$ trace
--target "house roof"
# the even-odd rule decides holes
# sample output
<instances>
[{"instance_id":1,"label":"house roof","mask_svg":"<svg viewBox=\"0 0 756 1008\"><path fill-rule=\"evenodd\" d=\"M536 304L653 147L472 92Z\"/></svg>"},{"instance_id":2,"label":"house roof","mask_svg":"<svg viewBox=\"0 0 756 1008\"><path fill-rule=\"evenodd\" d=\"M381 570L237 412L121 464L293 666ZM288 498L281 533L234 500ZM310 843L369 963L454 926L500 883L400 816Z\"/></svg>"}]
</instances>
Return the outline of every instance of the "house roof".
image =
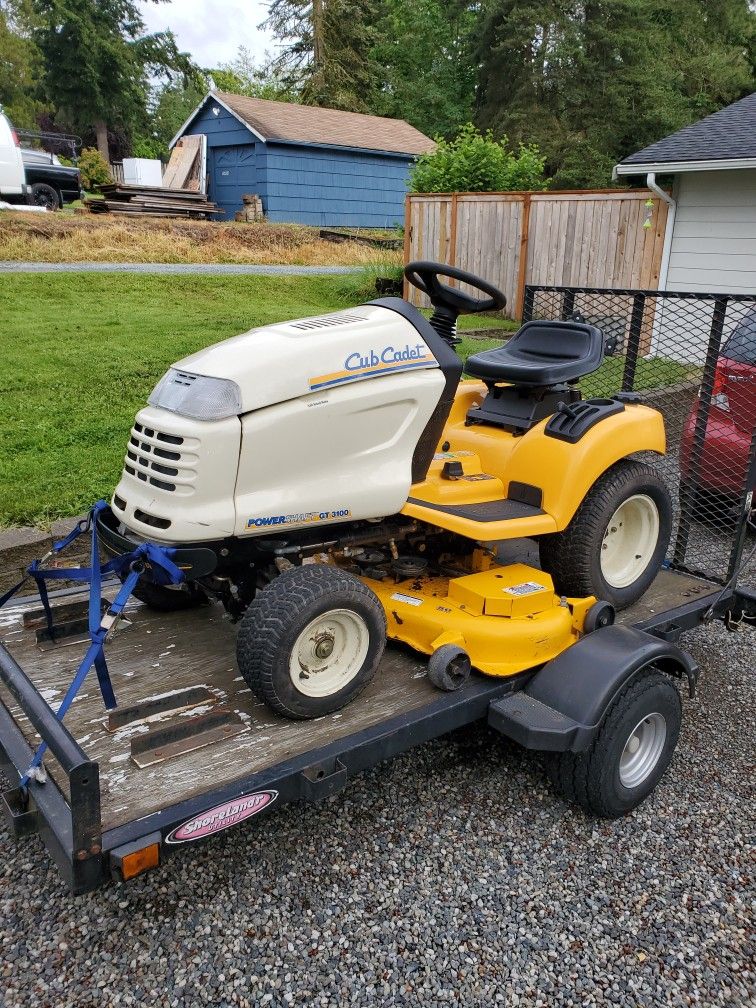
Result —
<instances>
[{"instance_id":1,"label":"house roof","mask_svg":"<svg viewBox=\"0 0 756 1008\"><path fill-rule=\"evenodd\" d=\"M749 167L748 161L756 161L756 92L630 155L616 166L617 174L630 174L645 170L668 171L702 170L729 167Z\"/></svg>"},{"instance_id":2,"label":"house roof","mask_svg":"<svg viewBox=\"0 0 756 1008\"><path fill-rule=\"evenodd\" d=\"M208 94L189 119L209 100L217 100L264 141L285 141L376 150L415 155L433 150L435 145L433 141L406 121L332 109L248 97L214 90Z\"/></svg>"}]
</instances>

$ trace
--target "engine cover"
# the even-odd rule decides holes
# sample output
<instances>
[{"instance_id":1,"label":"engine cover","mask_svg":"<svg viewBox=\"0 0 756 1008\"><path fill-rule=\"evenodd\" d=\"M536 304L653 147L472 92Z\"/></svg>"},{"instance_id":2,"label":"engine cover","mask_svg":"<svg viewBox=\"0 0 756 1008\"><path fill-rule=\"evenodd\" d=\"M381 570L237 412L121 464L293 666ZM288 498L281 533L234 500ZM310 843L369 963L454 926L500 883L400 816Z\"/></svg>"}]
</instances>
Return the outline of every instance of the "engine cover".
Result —
<instances>
[{"instance_id":1,"label":"engine cover","mask_svg":"<svg viewBox=\"0 0 756 1008\"><path fill-rule=\"evenodd\" d=\"M446 378L427 342L406 317L380 305L363 305L349 311L268 326L232 338L187 357L174 366L181 374L233 380L239 388L240 415L212 421L195 419L155 405L139 412L129 443L122 477L113 498L113 511L124 524L142 537L169 543L193 543L235 536L270 535L270 531L381 517L398 512L405 503L412 480L412 455L445 389Z\"/></svg>"}]
</instances>

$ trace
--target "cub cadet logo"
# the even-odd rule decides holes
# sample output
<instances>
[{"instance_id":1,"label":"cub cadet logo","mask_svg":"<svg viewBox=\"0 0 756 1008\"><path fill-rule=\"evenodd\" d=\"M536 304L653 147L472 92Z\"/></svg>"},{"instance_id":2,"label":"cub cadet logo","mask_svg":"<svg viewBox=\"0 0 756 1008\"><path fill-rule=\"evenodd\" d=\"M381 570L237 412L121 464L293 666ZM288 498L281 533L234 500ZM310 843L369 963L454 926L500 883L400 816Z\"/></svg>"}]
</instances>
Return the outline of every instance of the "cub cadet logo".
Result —
<instances>
[{"instance_id":1,"label":"cub cadet logo","mask_svg":"<svg viewBox=\"0 0 756 1008\"><path fill-rule=\"evenodd\" d=\"M286 515L270 516L251 518L247 519L247 528L280 525L313 523L349 517L352 512L348 509L341 509L332 511L320 512L314 512Z\"/></svg>"},{"instance_id":2,"label":"cub cadet logo","mask_svg":"<svg viewBox=\"0 0 756 1008\"><path fill-rule=\"evenodd\" d=\"M343 370L310 378L309 383L311 391L342 383L413 368L437 366L437 361L424 344L405 344L404 348L396 348L392 344L381 349L371 349L367 351L356 351L348 355L344 361Z\"/></svg>"},{"instance_id":3,"label":"cub cadet logo","mask_svg":"<svg viewBox=\"0 0 756 1008\"><path fill-rule=\"evenodd\" d=\"M403 350L397 350L392 346L385 347L378 356L375 350L370 350L369 355L363 355L358 352L349 355L344 362L345 369L349 371L362 370L382 364L392 364L400 362L417 360L423 358L423 352L426 348L421 344L416 344L413 348L406 344Z\"/></svg>"},{"instance_id":4,"label":"cub cadet logo","mask_svg":"<svg viewBox=\"0 0 756 1008\"><path fill-rule=\"evenodd\" d=\"M273 789L251 794L208 810L187 821L172 831L166 838L166 842L173 844L182 843L200 839L230 827L260 812L277 799L279 793Z\"/></svg>"}]
</instances>

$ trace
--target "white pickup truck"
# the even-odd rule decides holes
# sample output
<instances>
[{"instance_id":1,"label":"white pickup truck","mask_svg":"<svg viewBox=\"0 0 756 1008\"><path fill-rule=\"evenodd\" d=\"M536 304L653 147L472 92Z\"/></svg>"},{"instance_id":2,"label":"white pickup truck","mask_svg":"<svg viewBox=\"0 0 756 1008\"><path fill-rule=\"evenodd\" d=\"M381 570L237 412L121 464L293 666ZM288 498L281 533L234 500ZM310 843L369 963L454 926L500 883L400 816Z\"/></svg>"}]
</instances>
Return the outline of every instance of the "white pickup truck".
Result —
<instances>
[{"instance_id":1,"label":"white pickup truck","mask_svg":"<svg viewBox=\"0 0 756 1008\"><path fill-rule=\"evenodd\" d=\"M13 203L28 203L29 187L26 182L25 171L18 139L15 131L0 109L0 202Z\"/></svg>"}]
</instances>

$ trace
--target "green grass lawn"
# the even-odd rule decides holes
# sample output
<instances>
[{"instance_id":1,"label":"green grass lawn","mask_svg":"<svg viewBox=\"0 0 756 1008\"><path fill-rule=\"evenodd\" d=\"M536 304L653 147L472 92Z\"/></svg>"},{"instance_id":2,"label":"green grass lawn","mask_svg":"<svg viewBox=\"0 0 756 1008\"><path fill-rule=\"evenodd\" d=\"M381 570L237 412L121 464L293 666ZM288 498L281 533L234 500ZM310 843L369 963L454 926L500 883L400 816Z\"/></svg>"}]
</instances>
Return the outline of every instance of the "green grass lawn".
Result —
<instances>
[{"instance_id":1,"label":"green grass lawn","mask_svg":"<svg viewBox=\"0 0 756 1008\"><path fill-rule=\"evenodd\" d=\"M171 363L204 346L259 325L344 308L355 303L344 277L196 277L93 274L10 274L3 277L0 292L1 343L0 395L3 411L0 438L0 525L38 524L82 512L98 497L109 497L119 477L128 433L136 411L143 406L153 385ZM622 361L610 359L585 390L593 395L617 390ZM669 384L686 376L683 366L657 360L640 366L654 368L654 384ZM500 344L498 340L463 339L459 349L462 356ZM467 316L460 328L483 328L493 323L512 328L505 320Z\"/></svg>"}]
</instances>

